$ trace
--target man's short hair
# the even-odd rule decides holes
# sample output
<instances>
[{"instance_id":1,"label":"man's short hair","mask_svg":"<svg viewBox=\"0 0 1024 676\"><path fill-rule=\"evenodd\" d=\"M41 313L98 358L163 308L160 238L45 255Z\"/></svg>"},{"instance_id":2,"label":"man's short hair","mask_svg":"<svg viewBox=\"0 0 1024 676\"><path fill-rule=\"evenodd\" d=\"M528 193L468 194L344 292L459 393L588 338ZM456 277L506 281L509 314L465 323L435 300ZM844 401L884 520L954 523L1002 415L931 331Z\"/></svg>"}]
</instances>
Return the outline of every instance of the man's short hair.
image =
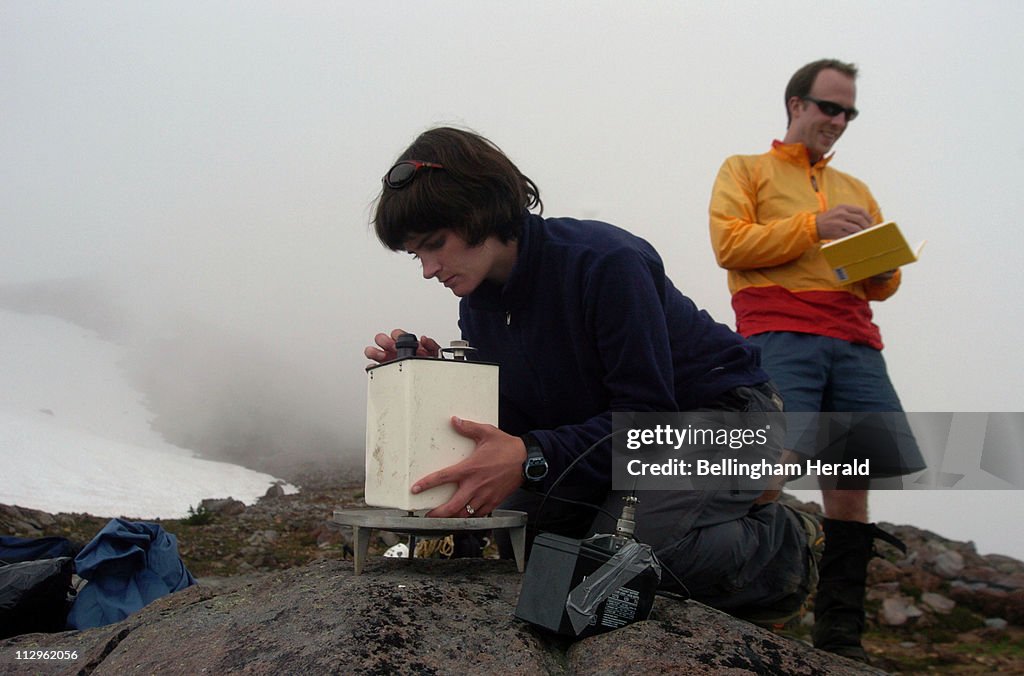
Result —
<instances>
[{"instance_id":1,"label":"man's short hair","mask_svg":"<svg viewBox=\"0 0 1024 676\"><path fill-rule=\"evenodd\" d=\"M791 78L786 88L784 102L787 115L787 129L791 120L791 115L788 105L789 100L793 97L803 98L809 95L818 74L823 70L830 69L835 70L856 80L858 69L854 64L844 62L834 59L821 59L816 61L809 63L797 70Z\"/></svg>"},{"instance_id":2,"label":"man's short hair","mask_svg":"<svg viewBox=\"0 0 1024 676\"><path fill-rule=\"evenodd\" d=\"M373 221L378 239L391 250L401 250L409 237L450 228L471 246L479 245L490 236L496 236L502 243L518 239L525 212L534 207L543 208L538 189L531 179L524 175L494 143L474 132L448 127L438 127L422 133L396 161L413 160L440 164L444 168L420 169L408 183L399 188L384 187L378 199Z\"/></svg>"}]
</instances>

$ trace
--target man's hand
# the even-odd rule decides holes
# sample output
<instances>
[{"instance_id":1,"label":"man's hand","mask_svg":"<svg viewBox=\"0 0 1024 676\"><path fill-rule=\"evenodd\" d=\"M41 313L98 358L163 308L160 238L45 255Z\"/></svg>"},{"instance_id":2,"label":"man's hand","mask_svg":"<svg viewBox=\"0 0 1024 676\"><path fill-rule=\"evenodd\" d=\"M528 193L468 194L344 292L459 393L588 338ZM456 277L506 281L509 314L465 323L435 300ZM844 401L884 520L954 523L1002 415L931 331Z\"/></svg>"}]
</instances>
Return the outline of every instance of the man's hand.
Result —
<instances>
[{"instance_id":1,"label":"man's hand","mask_svg":"<svg viewBox=\"0 0 1024 676\"><path fill-rule=\"evenodd\" d=\"M863 208L856 206L843 204L816 215L816 222L818 235L820 240L836 240L858 232L873 225L870 214Z\"/></svg>"},{"instance_id":2,"label":"man's hand","mask_svg":"<svg viewBox=\"0 0 1024 676\"><path fill-rule=\"evenodd\" d=\"M474 451L468 458L456 464L432 473L415 482L411 489L414 494L445 483L457 483L458 487L451 500L427 513L427 517L465 517L477 514L483 516L490 513L522 484L522 468L527 456L525 445L520 438L505 433L492 425L473 422L453 417L451 423L456 432L475 441ZM473 509L467 513L467 504Z\"/></svg>"},{"instance_id":3,"label":"man's hand","mask_svg":"<svg viewBox=\"0 0 1024 676\"><path fill-rule=\"evenodd\" d=\"M406 333L404 329L393 329L390 335L379 333L374 338L375 346L369 346L364 349L364 356L380 364L397 358L396 339ZM416 356L437 357L440 351L440 345L434 340L426 336L420 336Z\"/></svg>"}]
</instances>

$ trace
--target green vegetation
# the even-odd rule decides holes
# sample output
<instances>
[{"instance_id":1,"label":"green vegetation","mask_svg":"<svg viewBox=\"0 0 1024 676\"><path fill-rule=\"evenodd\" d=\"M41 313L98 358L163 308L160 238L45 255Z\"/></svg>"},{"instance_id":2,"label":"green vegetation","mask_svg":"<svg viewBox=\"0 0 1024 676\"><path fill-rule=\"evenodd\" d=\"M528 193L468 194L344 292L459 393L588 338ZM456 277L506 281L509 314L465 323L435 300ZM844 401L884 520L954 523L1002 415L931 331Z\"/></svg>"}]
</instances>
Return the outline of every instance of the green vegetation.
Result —
<instances>
[{"instance_id":1,"label":"green vegetation","mask_svg":"<svg viewBox=\"0 0 1024 676\"><path fill-rule=\"evenodd\" d=\"M951 642L956 640L956 635L984 627L984 620L978 615L965 607L957 605L947 614L941 614L937 613L932 616L934 624L933 637L934 642ZM948 638L941 635L948 634Z\"/></svg>"},{"instance_id":2,"label":"green vegetation","mask_svg":"<svg viewBox=\"0 0 1024 676\"><path fill-rule=\"evenodd\" d=\"M995 640L976 643L963 643L952 646L953 650L961 654L974 655L993 655L1019 659L1024 658L1024 638L1011 639L1008 635Z\"/></svg>"},{"instance_id":3,"label":"green vegetation","mask_svg":"<svg viewBox=\"0 0 1024 676\"><path fill-rule=\"evenodd\" d=\"M190 506L188 510L189 516L179 522L183 525L194 526L199 526L208 524L212 522L214 518L214 514L201 505L197 509Z\"/></svg>"}]
</instances>

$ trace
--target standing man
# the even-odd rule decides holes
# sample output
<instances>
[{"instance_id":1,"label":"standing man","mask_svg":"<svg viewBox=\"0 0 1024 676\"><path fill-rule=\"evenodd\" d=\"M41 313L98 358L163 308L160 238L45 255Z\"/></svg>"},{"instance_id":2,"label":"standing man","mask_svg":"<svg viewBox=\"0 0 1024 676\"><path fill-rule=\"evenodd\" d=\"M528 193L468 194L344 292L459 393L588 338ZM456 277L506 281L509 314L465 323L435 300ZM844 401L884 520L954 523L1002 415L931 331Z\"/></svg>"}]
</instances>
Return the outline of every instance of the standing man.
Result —
<instances>
[{"instance_id":1,"label":"standing man","mask_svg":"<svg viewBox=\"0 0 1024 676\"><path fill-rule=\"evenodd\" d=\"M898 269L854 284L840 284L820 252L821 242L843 238L882 221L881 211L864 182L829 166L833 146L856 116L856 66L832 59L809 63L795 72L785 91L788 131L766 154L728 157L717 175L710 206L711 242L719 265L726 269L739 332L762 349L762 364L782 392L786 411L861 412L900 412L902 407L886 372L879 329L873 322L869 302L885 300L897 291L901 277ZM868 520L867 482L823 485L825 545L815 606L814 646L866 662L860 639L864 626L864 600L867 564L873 552L873 539L888 536ZM889 476L905 474L924 467L914 440L877 445L878 435L872 437L871 448L849 448L859 461L870 457L872 470L882 465ZM805 456L815 456L816 447L805 443L811 433L797 442L794 434L787 438L787 447Z\"/></svg>"}]
</instances>

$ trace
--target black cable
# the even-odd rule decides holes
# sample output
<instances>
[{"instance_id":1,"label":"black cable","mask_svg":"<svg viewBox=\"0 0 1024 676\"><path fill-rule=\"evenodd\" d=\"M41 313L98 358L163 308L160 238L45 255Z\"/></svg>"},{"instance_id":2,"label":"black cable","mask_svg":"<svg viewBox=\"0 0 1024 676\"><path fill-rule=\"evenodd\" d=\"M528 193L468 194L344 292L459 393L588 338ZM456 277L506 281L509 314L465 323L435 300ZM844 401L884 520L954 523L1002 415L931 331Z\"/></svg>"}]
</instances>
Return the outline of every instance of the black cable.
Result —
<instances>
[{"instance_id":1,"label":"black cable","mask_svg":"<svg viewBox=\"0 0 1024 676\"><path fill-rule=\"evenodd\" d=\"M687 587L679 578L670 567L664 564L657 556L652 547L652 555L655 561L660 565L663 570L667 571L676 583L683 591L686 596L682 596L674 592L659 589L655 591L655 595L659 595L676 600L685 601L691 599L692 595Z\"/></svg>"},{"instance_id":2,"label":"black cable","mask_svg":"<svg viewBox=\"0 0 1024 676\"><path fill-rule=\"evenodd\" d=\"M585 501L572 499L558 496L549 496L551 500L592 508L598 512L614 520L618 518L617 516L606 510L602 507L597 506L591 503Z\"/></svg>"},{"instance_id":3,"label":"black cable","mask_svg":"<svg viewBox=\"0 0 1024 676\"><path fill-rule=\"evenodd\" d=\"M551 493L576 465L600 445L615 435L625 431L623 428L622 430L612 431L594 443L569 463L545 492L539 505L536 512L536 522L539 523L541 514L546 503ZM587 503L577 503L594 508L597 511L609 514L600 507ZM564 500L564 498L555 497L552 499L560 499ZM536 523L533 530L537 530ZM613 519L617 518L612 516Z\"/></svg>"},{"instance_id":4,"label":"black cable","mask_svg":"<svg viewBox=\"0 0 1024 676\"><path fill-rule=\"evenodd\" d=\"M602 507L585 502L557 496L552 496L551 493L576 465L600 445L614 436L627 430L623 429L609 433L594 443L578 456L563 470L544 494L536 512L536 518L533 527L534 533L539 530L540 516L548 499L591 508L615 521L619 518ZM685 596L665 590L656 590L655 594L668 598L685 601L693 598L688 588L679 578L670 567L661 562L652 546L651 551L652 556L662 569L666 571L683 591ZM645 544L636 537L632 536L633 540L641 544ZM636 491L635 486L630 495L636 497Z\"/></svg>"}]
</instances>

